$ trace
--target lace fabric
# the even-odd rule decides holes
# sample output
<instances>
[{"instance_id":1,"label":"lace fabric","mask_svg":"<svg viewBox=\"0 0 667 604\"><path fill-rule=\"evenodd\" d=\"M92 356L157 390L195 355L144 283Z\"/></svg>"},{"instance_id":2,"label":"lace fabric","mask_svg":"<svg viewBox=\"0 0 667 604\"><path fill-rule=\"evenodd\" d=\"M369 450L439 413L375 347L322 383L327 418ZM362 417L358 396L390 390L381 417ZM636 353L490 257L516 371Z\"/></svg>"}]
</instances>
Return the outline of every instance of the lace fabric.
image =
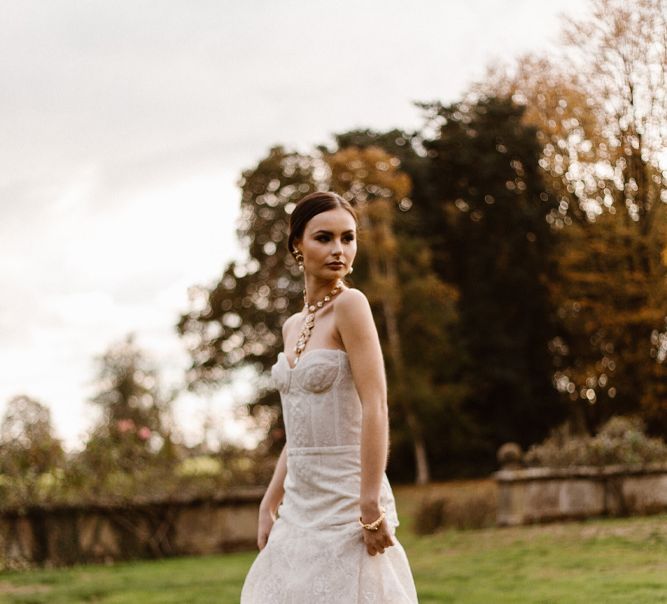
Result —
<instances>
[{"instance_id":1,"label":"lace fabric","mask_svg":"<svg viewBox=\"0 0 667 604\"><path fill-rule=\"evenodd\" d=\"M285 494L266 546L258 554L246 576L241 595L241 604L411 604L419 602L406 553L394 534L399 523L393 494L386 473L383 477L380 500L387 510L387 519L395 544L376 556L368 555L359 524L361 403L353 381L347 353L339 349L314 349L303 353L298 365L293 369L282 351L271 370L272 382L280 392L287 438L287 475L285 481Z\"/></svg>"}]
</instances>

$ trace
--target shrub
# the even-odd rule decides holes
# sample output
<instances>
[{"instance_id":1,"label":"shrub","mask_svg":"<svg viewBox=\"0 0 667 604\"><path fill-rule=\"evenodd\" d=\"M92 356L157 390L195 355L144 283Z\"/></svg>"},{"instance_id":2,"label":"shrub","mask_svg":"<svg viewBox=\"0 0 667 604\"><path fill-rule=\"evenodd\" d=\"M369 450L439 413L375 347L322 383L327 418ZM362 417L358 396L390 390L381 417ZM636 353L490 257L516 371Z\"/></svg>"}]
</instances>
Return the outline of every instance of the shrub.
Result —
<instances>
[{"instance_id":1,"label":"shrub","mask_svg":"<svg viewBox=\"0 0 667 604\"><path fill-rule=\"evenodd\" d=\"M445 498L427 498L421 501L416 514L414 524L414 532L420 535L432 534L444 524L444 510L446 502Z\"/></svg>"},{"instance_id":2,"label":"shrub","mask_svg":"<svg viewBox=\"0 0 667 604\"><path fill-rule=\"evenodd\" d=\"M616 416L609 419L599 430L595 436L571 434L567 425L563 424L552 431L549 437L539 444L531 446L524 456L524 464L528 466L548 467L599 466L618 464L629 465L657 462L667 462L667 444L662 439L650 437L645 434L645 425L641 418L634 416Z\"/></svg>"},{"instance_id":3,"label":"shrub","mask_svg":"<svg viewBox=\"0 0 667 604\"><path fill-rule=\"evenodd\" d=\"M455 528L460 530L484 528L494 526L496 521L496 501L485 493L475 493L453 497L445 497L427 498L422 501L415 516L414 531L420 535L432 534L439 529L445 527Z\"/></svg>"},{"instance_id":4,"label":"shrub","mask_svg":"<svg viewBox=\"0 0 667 604\"><path fill-rule=\"evenodd\" d=\"M208 455L200 455L187 458L180 462L176 469L176 473L180 476L216 476L220 475L223 469L222 464L218 459Z\"/></svg>"}]
</instances>

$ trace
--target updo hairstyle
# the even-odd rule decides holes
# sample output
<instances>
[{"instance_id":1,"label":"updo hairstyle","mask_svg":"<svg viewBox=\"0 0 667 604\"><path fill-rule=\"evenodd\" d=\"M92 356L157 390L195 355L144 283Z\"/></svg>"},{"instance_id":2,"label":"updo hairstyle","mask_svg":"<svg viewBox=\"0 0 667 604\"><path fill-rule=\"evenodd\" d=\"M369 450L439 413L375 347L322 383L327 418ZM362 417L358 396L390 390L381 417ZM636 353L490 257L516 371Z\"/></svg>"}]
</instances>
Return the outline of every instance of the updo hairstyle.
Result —
<instances>
[{"instance_id":1,"label":"updo hairstyle","mask_svg":"<svg viewBox=\"0 0 667 604\"><path fill-rule=\"evenodd\" d=\"M358 227L358 219L357 212L351 204L341 196L335 193L326 191L318 191L309 194L298 201L290 216L289 227L289 235L287 244L289 252L295 257L295 251L293 247L295 240L302 238L307 224L313 217L320 213L341 207L348 211L354 219Z\"/></svg>"}]
</instances>

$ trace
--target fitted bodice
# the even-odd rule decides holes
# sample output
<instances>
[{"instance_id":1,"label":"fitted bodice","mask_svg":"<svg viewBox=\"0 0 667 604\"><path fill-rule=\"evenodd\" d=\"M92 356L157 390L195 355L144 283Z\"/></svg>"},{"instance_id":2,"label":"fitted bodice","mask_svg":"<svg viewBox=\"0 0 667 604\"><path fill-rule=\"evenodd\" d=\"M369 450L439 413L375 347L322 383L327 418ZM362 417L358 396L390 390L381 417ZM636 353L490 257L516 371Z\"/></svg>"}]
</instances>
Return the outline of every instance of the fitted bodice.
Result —
<instances>
[{"instance_id":1,"label":"fitted bodice","mask_svg":"<svg viewBox=\"0 0 667 604\"><path fill-rule=\"evenodd\" d=\"M284 352L280 352L277 361L270 370L274 386L280 391L288 449L306 447L321 447L360 444L362 411L360 399L353 380L348 355L344 350L320 348L304 352L295 368L291 368Z\"/></svg>"}]
</instances>

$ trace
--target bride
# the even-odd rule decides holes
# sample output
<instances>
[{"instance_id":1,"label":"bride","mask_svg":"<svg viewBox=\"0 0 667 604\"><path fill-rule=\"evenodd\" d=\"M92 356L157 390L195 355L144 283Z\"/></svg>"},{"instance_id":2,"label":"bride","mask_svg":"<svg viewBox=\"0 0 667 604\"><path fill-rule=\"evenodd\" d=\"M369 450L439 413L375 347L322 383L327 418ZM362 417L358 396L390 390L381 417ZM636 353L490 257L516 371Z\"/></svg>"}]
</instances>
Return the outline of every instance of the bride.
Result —
<instances>
[{"instance_id":1,"label":"bride","mask_svg":"<svg viewBox=\"0 0 667 604\"><path fill-rule=\"evenodd\" d=\"M399 524L393 493L385 471L389 447L389 433L385 370L380 343L368 300L360 290L347 287L342 279L350 272L357 250L357 217L355 209L341 196L328 192L315 192L301 199L290 216L288 246L304 274L304 309L286 320L281 331L285 348L271 369L272 383L280 393L287 440L259 508L257 544L260 550L246 576L241 595L241 604L410 604L419 602L407 556L394 531Z\"/></svg>"}]
</instances>

